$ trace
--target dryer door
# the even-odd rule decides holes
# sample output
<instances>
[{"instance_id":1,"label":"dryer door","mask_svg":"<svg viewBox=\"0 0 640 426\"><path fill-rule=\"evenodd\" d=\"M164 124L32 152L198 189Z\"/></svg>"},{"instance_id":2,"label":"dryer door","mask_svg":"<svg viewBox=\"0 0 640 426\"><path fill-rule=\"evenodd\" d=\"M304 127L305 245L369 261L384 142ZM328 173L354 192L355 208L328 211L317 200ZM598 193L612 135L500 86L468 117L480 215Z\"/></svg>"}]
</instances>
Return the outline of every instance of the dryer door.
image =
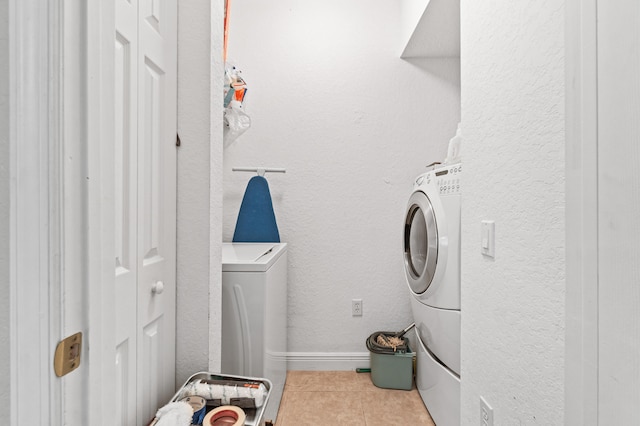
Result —
<instances>
[{"instance_id":1,"label":"dryer door","mask_svg":"<svg viewBox=\"0 0 640 426\"><path fill-rule=\"evenodd\" d=\"M413 293L420 295L427 291L437 273L439 244L438 227L434 207L428 196L423 191L415 191L409 199L404 226L404 256L405 272L409 286Z\"/></svg>"}]
</instances>

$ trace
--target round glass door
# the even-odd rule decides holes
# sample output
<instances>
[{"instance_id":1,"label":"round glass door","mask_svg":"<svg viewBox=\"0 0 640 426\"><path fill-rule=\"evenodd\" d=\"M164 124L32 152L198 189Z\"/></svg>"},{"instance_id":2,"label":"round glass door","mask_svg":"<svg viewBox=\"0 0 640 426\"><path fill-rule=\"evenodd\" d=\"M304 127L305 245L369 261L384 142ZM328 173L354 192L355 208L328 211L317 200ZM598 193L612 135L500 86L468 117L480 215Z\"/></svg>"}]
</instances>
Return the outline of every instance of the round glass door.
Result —
<instances>
[{"instance_id":1,"label":"round glass door","mask_svg":"<svg viewBox=\"0 0 640 426\"><path fill-rule=\"evenodd\" d=\"M405 218L404 241L404 252L405 270L410 289L417 294L424 293L432 282L437 264L438 247L437 243L438 237L436 222L432 206L427 196L421 192L415 192L410 198Z\"/></svg>"}]
</instances>

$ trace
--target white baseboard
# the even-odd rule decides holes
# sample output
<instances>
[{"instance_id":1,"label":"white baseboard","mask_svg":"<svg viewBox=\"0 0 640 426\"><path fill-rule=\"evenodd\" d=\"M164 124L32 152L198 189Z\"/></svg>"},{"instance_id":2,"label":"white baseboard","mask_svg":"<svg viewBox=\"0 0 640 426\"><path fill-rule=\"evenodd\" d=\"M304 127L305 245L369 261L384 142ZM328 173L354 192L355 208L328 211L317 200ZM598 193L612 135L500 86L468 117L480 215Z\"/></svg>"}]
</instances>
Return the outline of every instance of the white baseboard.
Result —
<instances>
[{"instance_id":1,"label":"white baseboard","mask_svg":"<svg viewBox=\"0 0 640 426\"><path fill-rule=\"evenodd\" d=\"M294 370L319 371L343 371L354 370L357 368L369 368L370 364L370 357L369 352L287 352L287 370Z\"/></svg>"}]
</instances>

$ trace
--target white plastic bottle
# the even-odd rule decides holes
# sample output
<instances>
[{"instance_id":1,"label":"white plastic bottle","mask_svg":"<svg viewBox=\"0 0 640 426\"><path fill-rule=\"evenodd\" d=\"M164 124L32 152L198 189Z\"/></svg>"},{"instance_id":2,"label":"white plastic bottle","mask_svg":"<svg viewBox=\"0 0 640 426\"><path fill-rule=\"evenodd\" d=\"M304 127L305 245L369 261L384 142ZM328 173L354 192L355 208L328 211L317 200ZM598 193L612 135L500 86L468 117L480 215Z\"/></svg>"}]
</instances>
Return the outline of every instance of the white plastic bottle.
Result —
<instances>
[{"instance_id":1,"label":"white plastic bottle","mask_svg":"<svg viewBox=\"0 0 640 426\"><path fill-rule=\"evenodd\" d=\"M457 163L461 161L461 157L460 152L462 139L461 130L461 125L462 124L458 123L456 133L454 137L450 139L448 147L447 157L444 162L446 164L450 164Z\"/></svg>"}]
</instances>

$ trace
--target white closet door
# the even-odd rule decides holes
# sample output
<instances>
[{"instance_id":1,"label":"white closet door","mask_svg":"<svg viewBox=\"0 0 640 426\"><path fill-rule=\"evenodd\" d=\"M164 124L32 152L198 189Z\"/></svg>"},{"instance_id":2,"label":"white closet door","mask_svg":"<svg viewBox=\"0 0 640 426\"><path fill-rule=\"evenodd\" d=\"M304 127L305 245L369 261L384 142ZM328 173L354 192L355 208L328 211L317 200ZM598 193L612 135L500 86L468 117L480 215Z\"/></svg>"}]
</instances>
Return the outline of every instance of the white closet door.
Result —
<instances>
[{"instance_id":1,"label":"white closet door","mask_svg":"<svg viewBox=\"0 0 640 426\"><path fill-rule=\"evenodd\" d=\"M137 283L138 279L137 242L137 102L137 61L136 56L138 49L137 8L137 0L116 0L115 64L115 162L115 198L115 292L116 308L115 317L116 339L116 421L123 426L137 424L136 412L137 400L136 386L137 310Z\"/></svg>"},{"instance_id":2,"label":"white closet door","mask_svg":"<svg viewBox=\"0 0 640 426\"><path fill-rule=\"evenodd\" d=\"M176 75L177 11L176 0L116 0L115 64L116 135L115 140L115 235L116 257L115 261L116 287L116 419L121 426L147 424L159 406L167 402L175 390L175 291L176 197Z\"/></svg>"},{"instance_id":3,"label":"white closet door","mask_svg":"<svg viewBox=\"0 0 640 426\"><path fill-rule=\"evenodd\" d=\"M599 357L598 398L598 425L623 425L638 424L640 392L640 6L638 0L598 0L598 240L599 297L598 314Z\"/></svg>"},{"instance_id":4,"label":"white closet door","mask_svg":"<svg viewBox=\"0 0 640 426\"><path fill-rule=\"evenodd\" d=\"M175 391L175 317L176 295L175 271L176 261L176 142L177 100L177 5L176 0L139 0L138 107L138 250L138 406L142 414L141 419L144 423L151 418L157 408L167 402Z\"/></svg>"}]
</instances>

